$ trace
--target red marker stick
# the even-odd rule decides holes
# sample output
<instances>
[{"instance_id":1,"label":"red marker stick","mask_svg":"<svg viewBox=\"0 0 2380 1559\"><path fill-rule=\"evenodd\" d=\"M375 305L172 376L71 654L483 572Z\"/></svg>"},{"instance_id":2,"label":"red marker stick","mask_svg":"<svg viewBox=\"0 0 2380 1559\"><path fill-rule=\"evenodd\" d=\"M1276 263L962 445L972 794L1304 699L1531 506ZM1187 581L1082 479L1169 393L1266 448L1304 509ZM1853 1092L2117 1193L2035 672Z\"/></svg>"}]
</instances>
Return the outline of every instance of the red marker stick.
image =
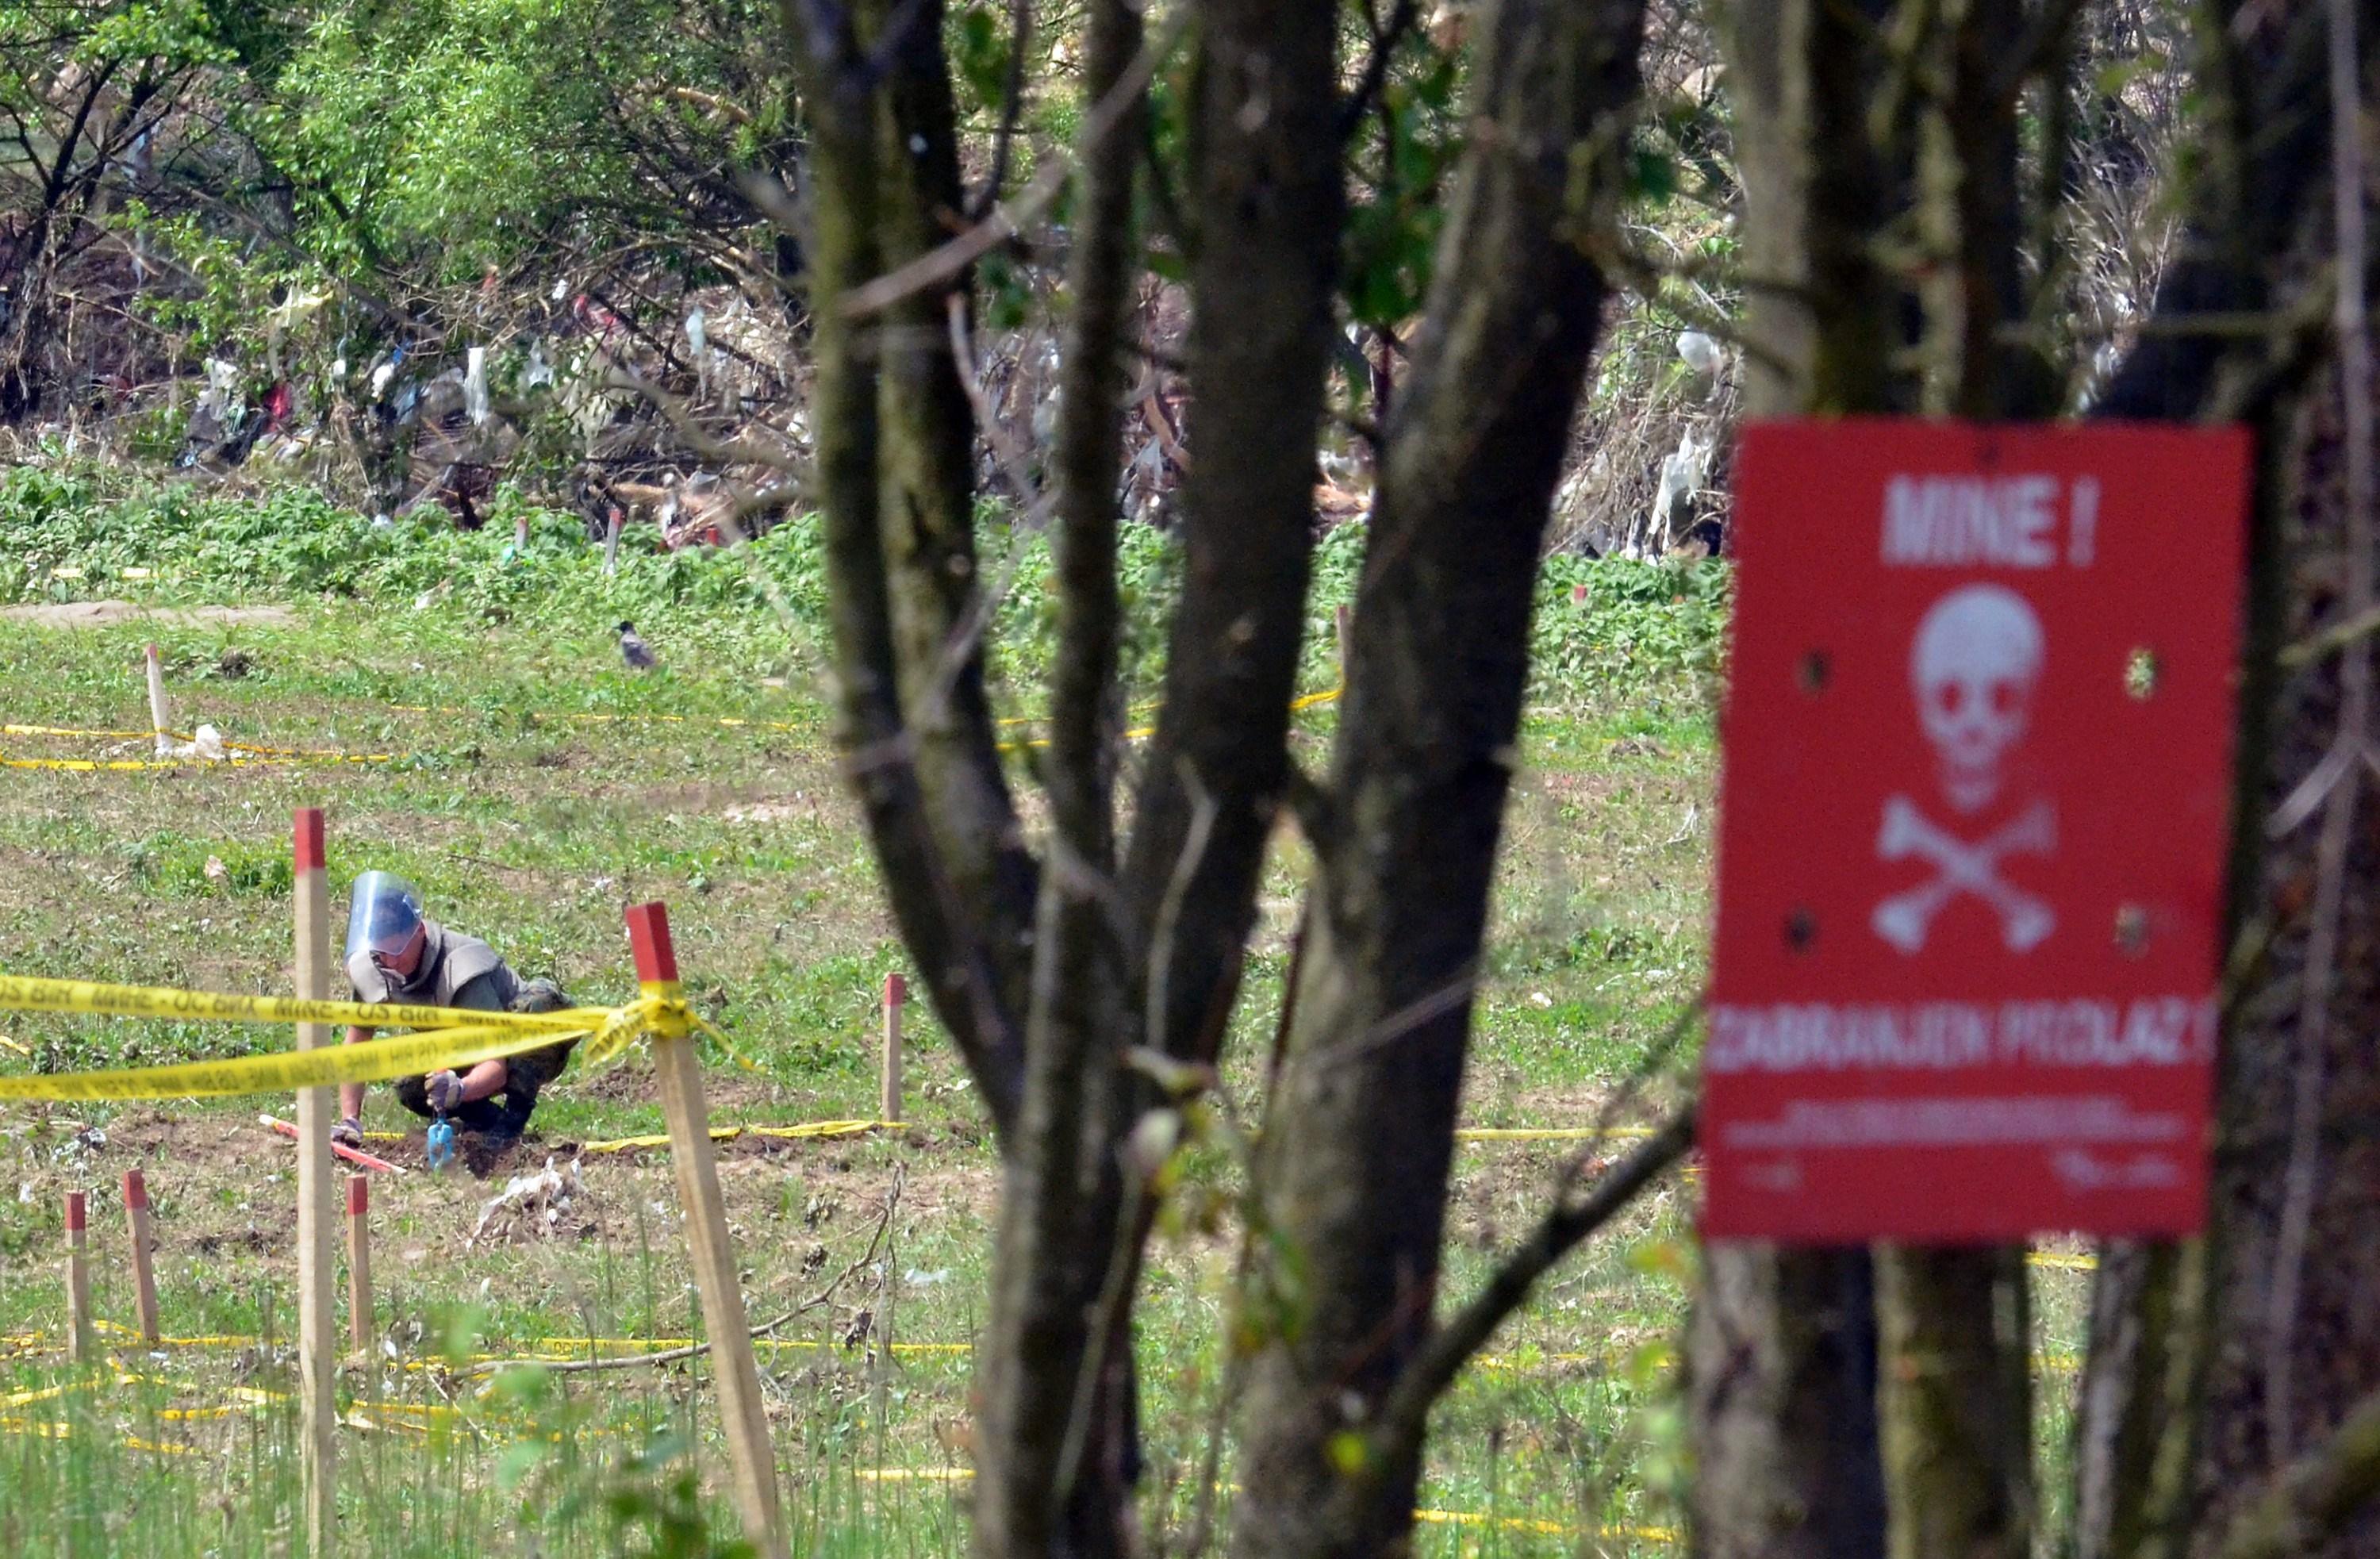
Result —
<instances>
[{"instance_id":1,"label":"red marker stick","mask_svg":"<svg viewBox=\"0 0 2380 1559\"><path fill-rule=\"evenodd\" d=\"M349 1175L346 1185L346 1229L350 1269L350 1333L352 1346L368 1356L371 1346L373 1330L369 1248L370 1176L363 1173Z\"/></svg>"},{"instance_id":2,"label":"red marker stick","mask_svg":"<svg viewBox=\"0 0 2380 1559\"><path fill-rule=\"evenodd\" d=\"M334 1159L330 1136L338 1114L338 1088L316 1085L297 1091L298 1163L296 1215L302 1504L298 1519L306 1552L320 1559L331 1553L335 1541L336 1370ZM318 808L302 808L293 817L293 919L295 982L300 998L321 1000L331 995L338 965L332 951L323 814ZM300 1053L330 1047L335 1042L332 1025L304 1022L296 1026L296 1048Z\"/></svg>"},{"instance_id":3,"label":"red marker stick","mask_svg":"<svg viewBox=\"0 0 2380 1559\"><path fill-rule=\"evenodd\" d=\"M74 1362L82 1362L93 1356L94 1346L90 1310L90 1281L87 1242L87 1193L73 1191L67 1193L65 1217L67 1240L67 1295L69 1306L69 1354Z\"/></svg>"},{"instance_id":4,"label":"red marker stick","mask_svg":"<svg viewBox=\"0 0 2380 1559\"><path fill-rule=\"evenodd\" d=\"M370 1171L396 1175L404 1174L402 1167L367 1152L343 1144L334 1143L330 1146L336 1156ZM260 1123L292 1140L299 1140L298 1129L295 1125L269 1114L260 1115Z\"/></svg>"},{"instance_id":5,"label":"red marker stick","mask_svg":"<svg viewBox=\"0 0 2380 1559\"><path fill-rule=\"evenodd\" d=\"M143 1342L153 1346L159 1336L158 1306L152 1255L151 1207L142 1171L136 1168L124 1172L122 1187L129 1230L138 1319Z\"/></svg>"},{"instance_id":6,"label":"red marker stick","mask_svg":"<svg viewBox=\"0 0 2380 1559\"><path fill-rule=\"evenodd\" d=\"M664 904L655 902L629 907L625 915L638 979L641 983L675 982L680 979Z\"/></svg>"},{"instance_id":7,"label":"red marker stick","mask_svg":"<svg viewBox=\"0 0 2380 1559\"><path fill-rule=\"evenodd\" d=\"M783 1524L773 1454L732 1237L728 1230L694 1046L689 1038L655 1036L652 1045L654 1074L672 1145L672 1158L703 1320L711 1340L722 1425L729 1443L736 1503L746 1533L765 1559L791 1559ZM630 907L625 914L639 981L647 986L676 983L678 973L663 905L653 903Z\"/></svg>"},{"instance_id":8,"label":"red marker stick","mask_svg":"<svg viewBox=\"0 0 2380 1559\"><path fill-rule=\"evenodd\" d=\"M895 1124L903 1120L903 1010L907 995L905 977L897 971L886 974L883 992L883 1020L879 1121Z\"/></svg>"}]
</instances>

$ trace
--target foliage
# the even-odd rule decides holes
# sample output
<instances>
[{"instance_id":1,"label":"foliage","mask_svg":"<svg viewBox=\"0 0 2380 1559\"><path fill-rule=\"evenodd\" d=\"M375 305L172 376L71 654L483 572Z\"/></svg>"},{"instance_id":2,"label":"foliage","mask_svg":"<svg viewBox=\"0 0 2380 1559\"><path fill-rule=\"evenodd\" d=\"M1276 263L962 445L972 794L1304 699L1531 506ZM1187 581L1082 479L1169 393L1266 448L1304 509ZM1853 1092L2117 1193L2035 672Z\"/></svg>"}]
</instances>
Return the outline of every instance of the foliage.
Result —
<instances>
[{"instance_id":1,"label":"foliage","mask_svg":"<svg viewBox=\"0 0 2380 1559\"><path fill-rule=\"evenodd\" d=\"M433 509L377 522L298 486L273 488L260 498L210 493L195 485L115 477L91 468L28 465L0 471L0 601L78 600L114 594L170 603L343 598L405 611L433 600L498 620L599 630L625 617L664 630L671 639L768 675L822 641L827 619L824 572L815 519L795 517L739 549L657 550L646 527L626 533L616 576L606 577L578 519L500 493L494 523L477 533L455 530ZM1622 689L1691 708L1706 708L1718 666L1730 575L1724 564L1641 564L1558 555L1544 566L1534 634L1536 696L1557 705ZM1019 712L1038 711L1056 638L1048 534L993 525L983 535L988 579L1008 580L992 623L993 668ZM1119 576L1126 612L1126 683L1145 697L1162 678L1165 628L1181 585L1179 540L1148 526L1128 525L1120 533ZM1317 546L1301 685L1313 691L1336 685L1336 608L1354 602L1366 528L1358 522L1336 528ZM511 518L530 520L530 546L514 550Z\"/></svg>"}]
</instances>

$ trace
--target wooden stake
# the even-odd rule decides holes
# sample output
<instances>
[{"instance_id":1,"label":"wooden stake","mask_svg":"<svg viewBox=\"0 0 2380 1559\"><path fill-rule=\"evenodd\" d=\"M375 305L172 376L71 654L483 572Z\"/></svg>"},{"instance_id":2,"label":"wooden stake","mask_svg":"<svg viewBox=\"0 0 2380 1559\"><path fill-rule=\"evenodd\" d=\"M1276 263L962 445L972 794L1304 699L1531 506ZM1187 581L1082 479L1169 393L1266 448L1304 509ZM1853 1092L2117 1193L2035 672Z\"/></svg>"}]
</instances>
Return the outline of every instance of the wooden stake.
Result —
<instances>
[{"instance_id":1,"label":"wooden stake","mask_svg":"<svg viewBox=\"0 0 2380 1559\"><path fill-rule=\"evenodd\" d=\"M1344 684L1349 655L1352 615L1350 604L1341 603L1334 609L1334 621L1341 684Z\"/></svg>"},{"instance_id":2,"label":"wooden stake","mask_svg":"<svg viewBox=\"0 0 2380 1559\"><path fill-rule=\"evenodd\" d=\"M154 1346L160 1335L157 1299L152 1256L151 1211L143 1173L137 1168L125 1171L122 1183L123 1198L128 1212L139 1325L143 1343Z\"/></svg>"},{"instance_id":3,"label":"wooden stake","mask_svg":"<svg viewBox=\"0 0 2380 1559\"><path fill-rule=\"evenodd\" d=\"M731 1453L737 1503L747 1538L766 1559L791 1559L781 1516L774 1455L763 1407L757 1364L724 1213L694 1043L690 1038L654 1040L655 1069L672 1146L672 1156L721 1402L721 1413ZM638 979L649 994L676 994L678 976L664 906L656 903L630 907L627 920Z\"/></svg>"},{"instance_id":4,"label":"wooden stake","mask_svg":"<svg viewBox=\"0 0 2380 1559\"><path fill-rule=\"evenodd\" d=\"M906 999L905 979L900 972L891 972L885 976L881 1066L879 1118L882 1123L903 1122L903 1050L902 1010Z\"/></svg>"},{"instance_id":5,"label":"wooden stake","mask_svg":"<svg viewBox=\"0 0 2380 1559\"><path fill-rule=\"evenodd\" d=\"M95 1348L91 1319L87 1236L87 1197L84 1191L69 1191L66 1200L66 1226L67 1240L67 1283L69 1311L69 1357L75 1362L84 1362L94 1356Z\"/></svg>"},{"instance_id":6,"label":"wooden stake","mask_svg":"<svg viewBox=\"0 0 2380 1559\"><path fill-rule=\"evenodd\" d=\"M324 1559L334 1549L335 1535L336 1329L335 1324L332 1128L336 1107L334 1087L302 1089L297 1095L298 1325L303 1451L304 1527L310 1559ZM322 811L309 808L296 811L293 852L297 994L303 999L327 999L331 993L330 912ZM332 1043L330 1025L298 1024L296 1047L304 1052Z\"/></svg>"},{"instance_id":7,"label":"wooden stake","mask_svg":"<svg viewBox=\"0 0 2380 1559\"><path fill-rule=\"evenodd\" d=\"M516 523L515 552L516 557L527 551L529 540L529 519L524 515L517 518Z\"/></svg>"},{"instance_id":8,"label":"wooden stake","mask_svg":"<svg viewBox=\"0 0 2380 1559\"><path fill-rule=\"evenodd\" d=\"M624 520L624 511L616 504L609 506L602 573L608 577L615 573L617 554Z\"/></svg>"},{"instance_id":9,"label":"wooden stake","mask_svg":"<svg viewBox=\"0 0 2380 1559\"><path fill-rule=\"evenodd\" d=\"M170 724L158 647L151 642L145 648L145 665L148 695L152 714L155 753L159 756L170 755L173 744L169 735Z\"/></svg>"},{"instance_id":10,"label":"wooden stake","mask_svg":"<svg viewBox=\"0 0 2380 1559\"><path fill-rule=\"evenodd\" d=\"M373 1340L372 1303L369 1251L369 1221L370 1175L351 1173L346 1183L346 1225L349 1265L349 1309L351 1344L370 1360Z\"/></svg>"}]
</instances>

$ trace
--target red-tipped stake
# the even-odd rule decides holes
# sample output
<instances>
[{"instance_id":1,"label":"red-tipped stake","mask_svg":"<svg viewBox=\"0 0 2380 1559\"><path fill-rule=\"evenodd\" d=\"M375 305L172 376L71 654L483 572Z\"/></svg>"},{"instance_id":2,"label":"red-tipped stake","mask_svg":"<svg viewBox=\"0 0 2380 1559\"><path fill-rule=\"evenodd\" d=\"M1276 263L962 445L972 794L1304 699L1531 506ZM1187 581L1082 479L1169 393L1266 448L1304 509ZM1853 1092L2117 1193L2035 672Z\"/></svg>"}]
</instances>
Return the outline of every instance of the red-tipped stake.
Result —
<instances>
[{"instance_id":1,"label":"red-tipped stake","mask_svg":"<svg viewBox=\"0 0 2380 1559\"><path fill-rule=\"evenodd\" d=\"M331 1145L334 1155L369 1171L402 1176L406 1172L402 1167L367 1152L340 1144ZM261 1124L293 1141L300 1140L299 1129L293 1124L265 1113L259 1117Z\"/></svg>"},{"instance_id":2,"label":"red-tipped stake","mask_svg":"<svg viewBox=\"0 0 2380 1559\"><path fill-rule=\"evenodd\" d=\"M671 1142L672 1157L705 1325L711 1346L723 1430L729 1442L736 1501L748 1540L766 1559L790 1559L781 1513L775 1467L749 1328L726 1222L694 1045L690 1037L654 1037L654 1067ZM650 993L674 995L678 973L664 906L654 903L631 907L625 914L638 980Z\"/></svg>"},{"instance_id":3,"label":"red-tipped stake","mask_svg":"<svg viewBox=\"0 0 2380 1559\"><path fill-rule=\"evenodd\" d=\"M65 1212L67 1245L67 1294L69 1308L69 1358L78 1363L92 1358L95 1350L90 1311L90 1284L87 1240L87 1197L84 1191L67 1192Z\"/></svg>"},{"instance_id":4,"label":"red-tipped stake","mask_svg":"<svg viewBox=\"0 0 2380 1559\"><path fill-rule=\"evenodd\" d=\"M369 1231L370 1175L363 1174L349 1175L346 1185L346 1221L350 1285L350 1334L352 1346L369 1358L372 1339L372 1307L369 1251Z\"/></svg>"},{"instance_id":5,"label":"red-tipped stake","mask_svg":"<svg viewBox=\"0 0 2380 1559\"><path fill-rule=\"evenodd\" d=\"M891 971L884 979L882 1047L879 1120L884 1123L903 1122L903 1008L908 993L904 974Z\"/></svg>"},{"instance_id":6,"label":"red-tipped stake","mask_svg":"<svg viewBox=\"0 0 2380 1559\"><path fill-rule=\"evenodd\" d=\"M307 1553L314 1559L327 1559L335 1542L335 1373L338 1357L334 1291L334 1158L330 1138L336 1108L336 1089L312 1086L297 1093L298 1179L297 1212L303 1516ZM334 967L330 947L330 914L322 811L310 807L294 813L293 848L296 993L302 999L322 1000L331 996ZM298 1024L297 1050L305 1052L331 1045L334 1034L329 1024Z\"/></svg>"},{"instance_id":7,"label":"red-tipped stake","mask_svg":"<svg viewBox=\"0 0 2380 1559\"><path fill-rule=\"evenodd\" d=\"M136 1168L124 1172L121 1189L128 1214L139 1325L143 1343L154 1346L159 1337L158 1306L152 1255L151 1209L143 1172Z\"/></svg>"},{"instance_id":8,"label":"red-tipped stake","mask_svg":"<svg viewBox=\"0 0 2380 1559\"><path fill-rule=\"evenodd\" d=\"M155 754L161 757L169 755L172 749L168 711L162 676L161 662L157 646L152 643L145 646L144 657L148 696L152 713Z\"/></svg>"}]
</instances>

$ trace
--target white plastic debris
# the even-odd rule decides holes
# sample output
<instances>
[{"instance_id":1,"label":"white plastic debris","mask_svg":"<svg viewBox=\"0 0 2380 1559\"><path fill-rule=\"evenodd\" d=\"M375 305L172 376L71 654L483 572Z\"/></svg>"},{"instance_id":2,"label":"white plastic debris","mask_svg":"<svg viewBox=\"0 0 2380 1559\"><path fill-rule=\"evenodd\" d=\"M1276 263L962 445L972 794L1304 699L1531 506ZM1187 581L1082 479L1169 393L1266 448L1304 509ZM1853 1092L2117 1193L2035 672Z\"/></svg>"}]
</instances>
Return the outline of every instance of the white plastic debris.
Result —
<instances>
[{"instance_id":1,"label":"white plastic debris","mask_svg":"<svg viewBox=\"0 0 2380 1559\"><path fill-rule=\"evenodd\" d=\"M210 724L201 724L195 730L192 740L174 745L172 755L188 758L192 757L211 761L221 761L228 757L221 732Z\"/></svg>"},{"instance_id":2,"label":"white plastic debris","mask_svg":"<svg viewBox=\"0 0 2380 1559\"><path fill-rule=\"evenodd\" d=\"M492 412L486 375L486 347L474 347L468 349L464 387L467 410L474 424L484 424Z\"/></svg>"},{"instance_id":3,"label":"white plastic debris","mask_svg":"<svg viewBox=\"0 0 2380 1559\"><path fill-rule=\"evenodd\" d=\"M1723 354L1717 341L1710 335L1699 330L1689 329L1680 334L1676 341L1676 348L1681 358L1694 372L1706 378L1716 376L1723 366Z\"/></svg>"},{"instance_id":4,"label":"white plastic debris","mask_svg":"<svg viewBox=\"0 0 2380 1559\"><path fill-rule=\"evenodd\" d=\"M517 1231L534 1236L551 1232L583 1188L579 1160L575 1159L565 1171L557 1171L550 1155L541 1172L511 1176L503 1191L484 1204L469 1241L476 1244L501 1215L516 1222Z\"/></svg>"},{"instance_id":5,"label":"white plastic debris","mask_svg":"<svg viewBox=\"0 0 2380 1559\"><path fill-rule=\"evenodd\" d=\"M1684 431L1675 452L1664 459L1652 518L1655 533L1664 540L1682 533L1691 514L1694 495L1705 484L1714 441L1697 438L1693 429Z\"/></svg>"},{"instance_id":6,"label":"white plastic debris","mask_svg":"<svg viewBox=\"0 0 2380 1559\"><path fill-rule=\"evenodd\" d=\"M240 375L237 363L209 357L205 363L206 388L199 398L196 408L229 423L245 408L238 392Z\"/></svg>"}]
</instances>

